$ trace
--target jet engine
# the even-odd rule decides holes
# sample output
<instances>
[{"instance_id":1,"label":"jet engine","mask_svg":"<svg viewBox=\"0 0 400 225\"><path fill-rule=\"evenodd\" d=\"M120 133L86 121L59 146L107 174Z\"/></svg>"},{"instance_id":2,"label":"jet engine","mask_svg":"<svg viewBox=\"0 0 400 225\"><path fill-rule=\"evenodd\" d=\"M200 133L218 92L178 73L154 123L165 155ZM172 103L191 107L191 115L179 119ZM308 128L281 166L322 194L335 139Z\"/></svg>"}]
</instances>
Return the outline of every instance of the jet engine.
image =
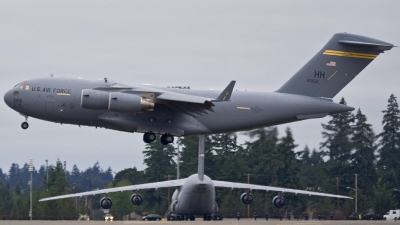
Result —
<instances>
[{"instance_id":1,"label":"jet engine","mask_svg":"<svg viewBox=\"0 0 400 225\"><path fill-rule=\"evenodd\" d=\"M109 96L109 92L96 90L88 89L84 89L83 91L82 89L81 102L81 107L86 109L101 110L107 110L108 108Z\"/></svg>"},{"instance_id":2,"label":"jet engine","mask_svg":"<svg viewBox=\"0 0 400 225\"><path fill-rule=\"evenodd\" d=\"M108 110L118 112L139 112L143 110L152 110L154 107L154 103L140 96L133 94L114 92L115 93L110 93L109 99Z\"/></svg>"},{"instance_id":3,"label":"jet engine","mask_svg":"<svg viewBox=\"0 0 400 225\"><path fill-rule=\"evenodd\" d=\"M253 200L253 196L249 193L246 192L244 193L240 196L240 198L243 204L251 204Z\"/></svg>"},{"instance_id":4,"label":"jet engine","mask_svg":"<svg viewBox=\"0 0 400 225\"><path fill-rule=\"evenodd\" d=\"M279 208L283 207L285 203L285 199L283 197L275 196L272 201L275 207Z\"/></svg>"},{"instance_id":5,"label":"jet engine","mask_svg":"<svg viewBox=\"0 0 400 225\"><path fill-rule=\"evenodd\" d=\"M142 202L142 196L140 194L136 194L136 193L132 195L130 199L131 199L132 204L136 205L140 205Z\"/></svg>"},{"instance_id":6,"label":"jet engine","mask_svg":"<svg viewBox=\"0 0 400 225\"><path fill-rule=\"evenodd\" d=\"M110 209L112 205L112 202L110 198L108 197L103 197L100 201L100 206L104 209Z\"/></svg>"}]
</instances>

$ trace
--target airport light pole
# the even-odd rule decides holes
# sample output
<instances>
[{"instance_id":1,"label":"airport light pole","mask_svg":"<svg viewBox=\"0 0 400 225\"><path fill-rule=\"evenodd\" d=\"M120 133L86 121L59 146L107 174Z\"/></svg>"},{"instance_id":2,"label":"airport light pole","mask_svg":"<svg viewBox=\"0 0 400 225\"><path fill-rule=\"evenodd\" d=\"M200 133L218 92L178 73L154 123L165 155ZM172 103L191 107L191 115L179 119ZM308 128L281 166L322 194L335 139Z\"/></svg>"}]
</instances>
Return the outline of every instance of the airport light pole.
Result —
<instances>
[{"instance_id":1,"label":"airport light pole","mask_svg":"<svg viewBox=\"0 0 400 225\"><path fill-rule=\"evenodd\" d=\"M178 138L177 145L177 181L180 177L180 162L179 164L180 160L180 154L179 150L180 144L180 138Z\"/></svg>"},{"instance_id":2,"label":"airport light pole","mask_svg":"<svg viewBox=\"0 0 400 225\"><path fill-rule=\"evenodd\" d=\"M46 160L46 190L48 193L48 161L46 158L45 162Z\"/></svg>"},{"instance_id":3,"label":"airport light pole","mask_svg":"<svg viewBox=\"0 0 400 225\"><path fill-rule=\"evenodd\" d=\"M250 175L253 175L249 173L245 173L247 174L243 174L247 176L247 182L249 185L250 179ZM248 204L247 207L247 213L249 219L250 217L250 204Z\"/></svg>"},{"instance_id":4,"label":"airport light pole","mask_svg":"<svg viewBox=\"0 0 400 225\"><path fill-rule=\"evenodd\" d=\"M350 189L354 191L355 191L355 211L357 214L357 189L351 188L352 187L347 187L345 188Z\"/></svg>"},{"instance_id":5,"label":"airport light pole","mask_svg":"<svg viewBox=\"0 0 400 225\"><path fill-rule=\"evenodd\" d=\"M400 190L395 188L395 189L392 190L395 192L400 192ZM397 200L397 196L398 196L396 193L396 198Z\"/></svg>"},{"instance_id":6,"label":"airport light pole","mask_svg":"<svg viewBox=\"0 0 400 225\"><path fill-rule=\"evenodd\" d=\"M168 208L170 205L170 189L168 186ZM166 175L165 177L169 178L168 179L169 181L172 176L173 175L171 175Z\"/></svg>"},{"instance_id":7,"label":"airport light pole","mask_svg":"<svg viewBox=\"0 0 400 225\"><path fill-rule=\"evenodd\" d=\"M32 222L32 213L33 215L32 210L32 188L33 168L34 168L33 165L33 160L31 157L29 160L29 165L30 179L30 183L29 181L30 187L30 208L29 213L30 219Z\"/></svg>"}]
</instances>

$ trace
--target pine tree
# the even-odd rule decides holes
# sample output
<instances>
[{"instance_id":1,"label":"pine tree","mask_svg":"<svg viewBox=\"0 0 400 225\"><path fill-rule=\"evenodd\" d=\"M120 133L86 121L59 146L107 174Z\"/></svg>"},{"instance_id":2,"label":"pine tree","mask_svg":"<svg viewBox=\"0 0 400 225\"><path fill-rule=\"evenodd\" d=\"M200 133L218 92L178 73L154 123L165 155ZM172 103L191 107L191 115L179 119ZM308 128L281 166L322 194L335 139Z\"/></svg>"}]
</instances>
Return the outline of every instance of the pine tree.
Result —
<instances>
[{"instance_id":1,"label":"pine tree","mask_svg":"<svg viewBox=\"0 0 400 225\"><path fill-rule=\"evenodd\" d=\"M144 164L148 167L144 170L145 178L145 182L152 182L163 181L167 180L167 175L171 175L176 174L176 164L174 160L175 153L175 149L173 145L163 145L157 141L146 145L146 150L143 151L144 155ZM147 209L156 210L152 212L160 213L167 208L167 190L163 189L155 191L153 190L143 191L143 206Z\"/></svg>"},{"instance_id":2,"label":"pine tree","mask_svg":"<svg viewBox=\"0 0 400 225\"><path fill-rule=\"evenodd\" d=\"M321 151L318 151L314 148L312 152L311 151L310 161L312 166L316 166L315 165L324 163L324 161L323 157L325 156L325 152Z\"/></svg>"},{"instance_id":3,"label":"pine tree","mask_svg":"<svg viewBox=\"0 0 400 225\"><path fill-rule=\"evenodd\" d=\"M366 197L373 196L373 187L377 181L377 177L375 163L375 154L374 156L375 149L374 144L375 136L370 124L367 123L367 119L365 115L364 116L359 108L355 117L356 124L353 127L353 136L351 140L353 144L353 152L351 155L351 163L352 171L360 175L358 181L359 193L363 192L366 196Z\"/></svg>"},{"instance_id":4,"label":"pine tree","mask_svg":"<svg viewBox=\"0 0 400 225\"><path fill-rule=\"evenodd\" d=\"M294 143L293 135L290 128L288 127L285 132L286 132L286 136L282 137L279 142L277 146L277 152L279 156L278 160L282 162L284 166L277 170L277 186L287 188L302 189L299 178L298 179L297 175L300 170L298 167L299 161L296 157L299 155L293 151L297 147ZM304 202L296 195L285 195L285 205L282 209L286 210L285 215L288 213L288 210L299 209L304 207Z\"/></svg>"},{"instance_id":5,"label":"pine tree","mask_svg":"<svg viewBox=\"0 0 400 225\"><path fill-rule=\"evenodd\" d=\"M7 179L7 175L3 173L2 169L0 167L0 183L5 183L5 182Z\"/></svg>"},{"instance_id":6,"label":"pine tree","mask_svg":"<svg viewBox=\"0 0 400 225\"><path fill-rule=\"evenodd\" d=\"M265 185L269 185L275 182L277 178L277 170L284 167L284 163L280 160L277 149L278 137L278 131L276 127L271 128L263 128L251 131L248 134L250 138L256 138L256 140L252 142L246 142L245 159L247 163L247 171L242 171L244 172L252 174L252 179L255 184Z\"/></svg>"},{"instance_id":7,"label":"pine tree","mask_svg":"<svg viewBox=\"0 0 400 225\"><path fill-rule=\"evenodd\" d=\"M312 165L310 155L310 150L308 146L306 145L304 149L304 150L299 152L300 156L300 165L303 166L310 166Z\"/></svg>"},{"instance_id":8,"label":"pine tree","mask_svg":"<svg viewBox=\"0 0 400 225\"><path fill-rule=\"evenodd\" d=\"M264 128L253 130L246 134L252 139L244 144L243 157L245 164L244 169L242 172L242 182L247 180L244 174L249 173L250 174L250 183L254 184L276 186L277 182L279 179L278 174L278 170L284 168L284 163L281 158L277 147L278 141L278 131L277 127L271 127L267 128ZM254 200L250 207L253 210L263 211L276 210L271 203L272 198L276 195L276 193L270 194L256 192L252 192Z\"/></svg>"},{"instance_id":9,"label":"pine tree","mask_svg":"<svg viewBox=\"0 0 400 225\"><path fill-rule=\"evenodd\" d=\"M140 184L145 182L143 182L144 178L144 174L143 171L138 171L136 167L132 168L124 169L116 174L113 182L114 184L114 186L119 182L123 180L127 180L132 184Z\"/></svg>"},{"instance_id":10,"label":"pine tree","mask_svg":"<svg viewBox=\"0 0 400 225\"><path fill-rule=\"evenodd\" d=\"M13 200L10 188L10 185L7 183L3 183L1 184L0 185L0 200L1 198L0 205L0 215L4 216L5 220L9 214L10 216L11 210L14 206L13 204Z\"/></svg>"},{"instance_id":11,"label":"pine tree","mask_svg":"<svg viewBox=\"0 0 400 225\"><path fill-rule=\"evenodd\" d=\"M8 179L9 177L8 181L10 186L13 187L14 187L17 182L19 181L20 177L20 170L18 164L12 163L12 164L9 170L8 175Z\"/></svg>"},{"instance_id":12,"label":"pine tree","mask_svg":"<svg viewBox=\"0 0 400 225\"><path fill-rule=\"evenodd\" d=\"M322 124L323 130L322 135L325 140L321 145L321 149L326 152L329 157L328 162L324 165L328 173L327 176L331 179L327 179L327 183L324 184L324 186L329 187L335 187L335 180L331 178L339 177L341 186L340 187L340 192L347 192L346 187L354 185L353 173L350 166L351 152L353 148L351 140L353 130L351 125L354 121L354 117L352 113L347 112L345 113L335 114L331 116L332 119L326 124ZM343 97L339 103L346 105L346 102Z\"/></svg>"},{"instance_id":13,"label":"pine tree","mask_svg":"<svg viewBox=\"0 0 400 225\"><path fill-rule=\"evenodd\" d=\"M173 158L175 155L175 149L173 145L163 145L159 142L153 142L146 145L146 150L143 151L144 157L144 164L148 167L145 169L146 179L149 182L154 182L166 180L165 175L172 174L176 174L175 170L176 164Z\"/></svg>"},{"instance_id":14,"label":"pine tree","mask_svg":"<svg viewBox=\"0 0 400 225\"><path fill-rule=\"evenodd\" d=\"M66 199L61 199L56 201L52 201L40 202L40 211L35 207L37 211L34 210L33 214L39 216L49 217L54 219L69 218L77 218L78 214L75 208L74 203L72 198L68 198ZM68 183L68 178L61 160L57 160L56 165L49 166L49 191L45 193L44 197L56 196L71 193L71 189ZM42 216L37 214L42 213Z\"/></svg>"},{"instance_id":15,"label":"pine tree","mask_svg":"<svg viewBox=\"0 0 400 225\"><path fill-rule=\"evenodd\" d=\"M218 168L223 168L224 164L228 157L238 151L239 146L237 144L237 138L236 134L232 133L225 133L227 134L222 134L212 135L210 138L211 143L210 144L213 156L214 165ZM225 174L221 173L215 173L217 174L213 174L213 179L223 179Z\"/></svg>"},{"instance_id":16,"label":"pine tree","mask_svg":"<svg viewBox=\"0 0 400 225\"><path fill-rule=\"evenodd\" d=\"M396 199L395 201L393 193L393 189L389 188L387 183L383 183L381 179L380 178L374 190L374 194L373 203L374 212L382 216L389 210L395 208L397 204L396 204L398 200Z\"/></svg>"},{"instance_id":17,"label":"pine tree","mask_svg":"<svg viewBox=\"0 0 400 225\"><path fill-rule=\"evenodd\" d=\"M199 140L199 136L188 136L180 139L181 152L180 159L181 165L180 163L181 179L197 173L198 167L198 160ZM217 179L220 175L220 167L216 167L215 159L211 143L210 136L205 136L205 158L204 173L208 176L213 179Z\"/></svg>"},{"instance_id":18,"label":"pine tree","mask_svg":"<svg viewBox=\"0 0 400 225\"><path fill-rule=\"evenodd\" d=\"M279 142L277 146L277 151L280 156L280 161L283 162L283 167L277 170L278 180L278 185L284 187L297 189L301 188L301 186L298 177L296 176L299 171L298 165L299 161L296 157L298 154L293 151L297 147L294 143L293 135L290 128L288 127L285 132L286 132L286 136L282 137Z\"/></svg>"},{"instance_id":19,"label":"pine tree","mask_svg":"<svg viewBox=\"0 0 400 225\"><path fill-rule=\"evenodd\" d=\"M392 93L388 101L387 109L382 111L384 114L382 122L383 127L383 131L378 135L379 139L379 160L377 164L379 174L382 179L382 183L386 185L390 188L400 188L400 136L399 132L400 126L400 113L399 108L396 97Z\"/></svg>"},{"instance_id":20,"label":"pine tree","mask_svg":"<svg viewBox=\"0 0 400 225\"><path fill-rule=\"evenodd\" d=\"M179 144L181 148L180 159L180 174L181 178L184 178L197 173L198 163L198 136L187 136L183 138L180 138L179 142L181 142ZM207 157L206 157L204 162L206 162L211 159ZM208 176L212 176L206 172L204 173L208 175Z\"/></svg>"}]
</instances>

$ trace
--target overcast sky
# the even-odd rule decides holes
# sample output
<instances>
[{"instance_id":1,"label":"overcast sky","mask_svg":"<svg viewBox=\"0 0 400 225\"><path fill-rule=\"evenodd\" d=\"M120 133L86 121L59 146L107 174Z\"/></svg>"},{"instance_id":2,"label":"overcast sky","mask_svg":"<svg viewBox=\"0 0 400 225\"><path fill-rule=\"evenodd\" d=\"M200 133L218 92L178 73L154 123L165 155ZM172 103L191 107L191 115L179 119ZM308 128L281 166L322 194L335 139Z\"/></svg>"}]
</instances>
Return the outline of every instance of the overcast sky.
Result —
<instances>
[{"instance_id":1,"label":"overcast sky","mask_svg":"<svg viewBox=\"0 0 400 225\"><path fill-rule=\"evenodd\" d=\"M0 4L0 88L2 95L16 84L25 80L42 77L81 77L87 79L107 78L131 85L149 83L159 86L182 85L197 89L223 89L232 79L237 81L235 90L275 91L305 64L331 37L334 33L345 32L364 35L400 46L400 1L351 1L347 0L325 1L133 1L28 1L2 0ZM7 172L12 162L22 164L33 158L36 168L45 163L46 158L52 165L59 159L66 161L69 171L75 163L82 171L98 161L103 168L111 167L115 172L135 166L140 169L144 169L142 152L144 147L141 134L126 133L109 130L51 123L29 118L30 129L22 130L20 125L25 119L1 101L0 106L0 168ZM349 105L362 110L376 133L381 132L382 112L386 107L391 92L400 98L400 49L395 48L378 57L333 99L336 103L344 96ZM279 125L280 134L284 134L284 129L291 126L299 151L307 144L311 148L318 148L321 141L321 123L327 123L328 118ZM240 141L244 142L247 137L241 136Z\"/></svg>"}]
</instances>

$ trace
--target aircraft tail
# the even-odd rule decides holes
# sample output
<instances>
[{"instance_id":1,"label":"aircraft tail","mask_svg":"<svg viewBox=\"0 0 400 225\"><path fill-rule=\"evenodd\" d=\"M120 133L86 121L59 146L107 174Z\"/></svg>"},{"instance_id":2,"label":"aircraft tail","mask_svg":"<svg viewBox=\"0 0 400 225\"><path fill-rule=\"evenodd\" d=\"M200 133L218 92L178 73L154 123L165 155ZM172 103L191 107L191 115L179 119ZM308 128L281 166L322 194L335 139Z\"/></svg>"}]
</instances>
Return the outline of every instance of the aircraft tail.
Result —
<instances>
[{"instance_id":1,"label":"aircraft tail","mask_svg":"<svg viewBox=\"0 0 400 225\"><path fill-rule=\"evenodd\" d=\"M336 33L330 40L316 55L280 88L277 92L295 94L315 97L332 98L340 91L364 69L369 63L386 50L390 50L395 45L378 40L363 36L345 33Z\"/></svg>"},{"instance_id":2,"label":"aircraft tail","mask_svg":"<svg viewBox=\"0 0 400 225\"><path fill-rule=\"evenodd\" d=\"M198 177L202 182L204 178L204 167L205 149L205 136L203 135L199 135L199 146L198 167Z\"/></svg>"}]
</instances>

